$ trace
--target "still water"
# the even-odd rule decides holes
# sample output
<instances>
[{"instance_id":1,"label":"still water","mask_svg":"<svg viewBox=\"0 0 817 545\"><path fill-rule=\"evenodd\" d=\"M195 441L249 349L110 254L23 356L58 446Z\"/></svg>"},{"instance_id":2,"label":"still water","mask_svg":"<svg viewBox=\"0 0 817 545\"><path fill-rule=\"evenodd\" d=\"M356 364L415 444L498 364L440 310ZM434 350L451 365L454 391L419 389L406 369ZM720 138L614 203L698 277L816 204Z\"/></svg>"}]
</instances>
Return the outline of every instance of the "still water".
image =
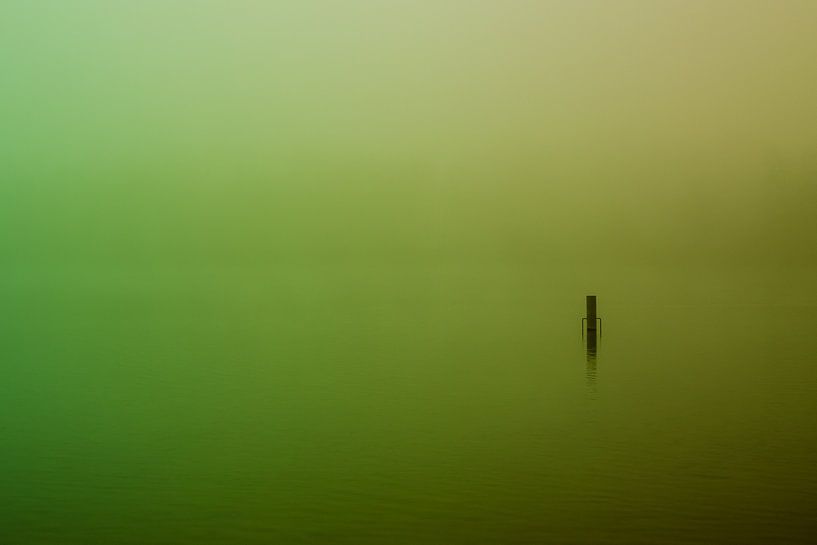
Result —
<instances>
[{"instance_id":1,"label":"still water","mask_svg":"<svg viewBox=\"0 0 817 545\"><path fill-rule=\"evenodd\" d=\"M589 353L579 329L587 287L567 274L470 265L466 267L293 267L274 270L8 272L3 280L0 542L11 545L126 544L567 544L808 543L817 532L817 379L813 341L817 317L813 304L722 282L695 278L701 289L663 293L653 284L633 280L597 292L605 334Z\"/></svg>"}]
</instances>

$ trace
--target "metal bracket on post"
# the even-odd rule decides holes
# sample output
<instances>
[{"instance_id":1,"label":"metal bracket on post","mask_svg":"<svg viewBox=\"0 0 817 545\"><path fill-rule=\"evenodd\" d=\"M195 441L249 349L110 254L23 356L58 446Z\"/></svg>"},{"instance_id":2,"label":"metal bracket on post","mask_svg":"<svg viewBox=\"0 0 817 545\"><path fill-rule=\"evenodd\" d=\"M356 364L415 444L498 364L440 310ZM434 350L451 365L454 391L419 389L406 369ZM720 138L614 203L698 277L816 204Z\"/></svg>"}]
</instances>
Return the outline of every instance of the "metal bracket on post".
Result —
<instances>
[{"instance_id":1,"label":"metal bracket on post","mask_svg":"<svg viewBox=\"0 0 817 545\"><path fill-rule=\"evenodd\" d=\"M594 322L598 322L599 328L598 326L599 337L602 336L602 320L600 317L596 317ZM586 317L582 317L581 320L582 337L584 337L585 329L584 323L589 319Z\"/></svg>"}]
</instances>

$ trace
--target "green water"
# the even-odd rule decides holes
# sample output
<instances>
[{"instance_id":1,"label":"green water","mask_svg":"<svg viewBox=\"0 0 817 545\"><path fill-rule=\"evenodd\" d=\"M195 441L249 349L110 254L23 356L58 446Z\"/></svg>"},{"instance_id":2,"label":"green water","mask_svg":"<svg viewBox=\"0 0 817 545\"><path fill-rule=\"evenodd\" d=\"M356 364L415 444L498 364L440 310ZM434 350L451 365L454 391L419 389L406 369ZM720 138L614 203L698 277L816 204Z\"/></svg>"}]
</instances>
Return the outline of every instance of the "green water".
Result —
<instances>
[{"instance_id":1,"label":"green water","mask_svg":"<svg viewBox=\"0 0 817 545\"><path fill-rule=\"evenodd\" d=\"M817 393L811 337L817 324L813 301L771 295L748 280L696 277L696 291L674 277L669 293L657 289L663 280L647 273L597 295L605 327L594 356L586 352L579 326L584 294L566 272L559 282L538 283L542 270L469 265L460 267L362 267L144 271L78 270L49 275L21 270L4 276L0 539L6 544L359 544L808 543L817 528L817 470L815 466Z\"/></svg>"}]
</instances>

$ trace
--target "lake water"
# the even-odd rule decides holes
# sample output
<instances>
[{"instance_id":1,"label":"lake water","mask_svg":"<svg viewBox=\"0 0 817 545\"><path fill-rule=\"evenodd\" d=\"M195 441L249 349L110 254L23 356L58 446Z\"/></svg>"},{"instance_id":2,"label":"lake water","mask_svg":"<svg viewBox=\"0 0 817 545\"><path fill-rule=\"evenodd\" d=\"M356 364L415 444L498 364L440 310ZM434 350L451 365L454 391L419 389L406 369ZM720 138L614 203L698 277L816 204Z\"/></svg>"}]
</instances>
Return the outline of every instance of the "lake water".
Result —
<instances>
[{"instance_id":1,"label":"lake water","mask_svg":"<svg viewBox=\"0 0 817 545\"><path fill-rule=\"evenodd\" d=\"M263 270L123 270L7 271L3 279L0 542L11 545L60 544L575 544L810 543L817 531L817 376L813 340L817 326L815 295L798 299L799 285L774 278L733 278L731 274L663 277L645 271L593 286L605 330L593 355L582 342L580 323L588 284L569 273L476 265L440 267L308 266Z\"/></svg>"}]
</instances>

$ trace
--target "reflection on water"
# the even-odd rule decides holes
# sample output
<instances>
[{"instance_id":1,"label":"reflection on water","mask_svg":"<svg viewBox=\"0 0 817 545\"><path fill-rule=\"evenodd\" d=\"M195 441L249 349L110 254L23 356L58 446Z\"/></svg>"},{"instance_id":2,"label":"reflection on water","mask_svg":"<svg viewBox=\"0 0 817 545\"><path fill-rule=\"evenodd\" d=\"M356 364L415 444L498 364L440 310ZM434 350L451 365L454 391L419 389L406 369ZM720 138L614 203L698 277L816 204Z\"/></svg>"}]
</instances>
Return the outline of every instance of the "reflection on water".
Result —
<instances>
[{"instance_id":1,"label":"reflection on water","mask_svg":"<svg viewBox=\"0 0 817 545\"><path fill-rule=\"evenodd\" d=\"M586 379L588 386L595 387L597 372L597 362L598 340L596 330L588 330L588 331L585 337L586 345Z\"/></svg>"}]
</instances>

